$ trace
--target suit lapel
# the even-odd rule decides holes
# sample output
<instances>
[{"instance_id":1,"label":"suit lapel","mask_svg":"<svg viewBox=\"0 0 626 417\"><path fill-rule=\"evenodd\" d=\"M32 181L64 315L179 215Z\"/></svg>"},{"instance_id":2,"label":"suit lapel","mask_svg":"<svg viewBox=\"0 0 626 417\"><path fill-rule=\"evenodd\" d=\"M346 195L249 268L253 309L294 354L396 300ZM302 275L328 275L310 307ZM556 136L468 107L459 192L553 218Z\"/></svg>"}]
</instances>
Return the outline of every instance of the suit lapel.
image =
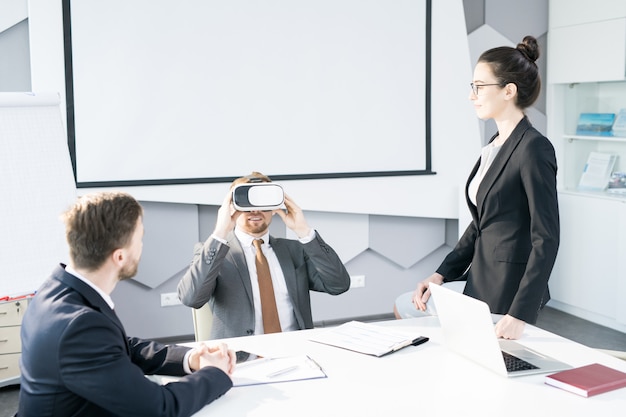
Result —
<instances>
[{"instance_id":1,"label":"suit lapel","mask_svg":"<svg viewBox=\"0 0 626 417\"><path fill-rule=\"evenodd\" d=\"M124 337L125 341L127 341L127 337L123 326L118 317L101 296L91 287L73 275L68 273L63 270L63 273L58 275L57 279L80 294L86 301L89 306L99 311L112 321L120 330Z\"/></svg>"},{"instance_id":2,"label":"suit lapel","mask_svg":"<svg viewBox=\"0 0 626 417\"><path fill-rule=\"evenodd\" d=\"M254 305L252 288L251 283L251 279L249 274L248 267L243 249L239 240L236 236L234 232L230 232L227 238L229 243L230 249L227 255L230 259L236 270L239 274L239 277L245 289L247 297L251 305Z\"/></svg>"},{"instance_id":3,"label":"suit lapel","mask_svg":"<svg viewBox=\"0 0 626 417\"><path fill-rule=\"evenodd\" d=\"M520 143L523 136L526 131L531 125L525 116L518 124L509 137L504 143L497 156L483 178L478 188L476 200L477 202L477 218L482 217L485 199L504 170L514 151ZM490 139L490 144L495 138L497 134Z\"/></svg>"},{"instance_id":4,"label":"suit lapel","mask_svg":"<svg viewBox=\"0 0 626 417\"><path fill-rule=\"evenodd\" d=\"M288 291L290 295L297 293L297 283L295 277L295 272L293 263L289 261L291 258L289 250L286 245L281 244L280 240L277 240L270 236L270 243L282 269ZM293 297L291 297L294 303Z\"/></svg>"},{"instance_id":5,"label":"suit lapel","mask_svg":"<svg viewBox=\"0 0 626 417\"><path fill-rule=\"evenodd\" d=\"M298 286L299 284L296 274L294 264L291 260L291 254L288 247L281 240L277 240L270 236L270 243L281 267L290 299L291 300L298 323L301 328L305 328L304 321L301 312L301 308L297 294L299 294ZM304 291L308 292L308 288Z\"/></svg>"}]
</instances>

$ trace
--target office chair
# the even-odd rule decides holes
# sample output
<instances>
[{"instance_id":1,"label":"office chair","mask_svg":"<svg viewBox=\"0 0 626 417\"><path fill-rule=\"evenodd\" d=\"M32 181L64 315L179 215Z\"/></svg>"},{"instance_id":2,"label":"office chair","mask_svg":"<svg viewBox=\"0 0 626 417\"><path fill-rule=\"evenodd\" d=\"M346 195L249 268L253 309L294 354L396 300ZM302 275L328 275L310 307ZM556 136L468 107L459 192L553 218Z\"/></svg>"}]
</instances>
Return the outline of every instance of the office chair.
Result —
<instances>
[{"instance_id":1,"label":"office chair","mask_svg":"<svg viewBox=\"0 0 626 417\"><path fill-rule=\"evenodd\" d=\"M212 311L208 303L202 307L198 309L192 308L193 321L194 327L195 341L204 341L209 340L212 324L213 318Z\"/></svg>"}]
</instances>

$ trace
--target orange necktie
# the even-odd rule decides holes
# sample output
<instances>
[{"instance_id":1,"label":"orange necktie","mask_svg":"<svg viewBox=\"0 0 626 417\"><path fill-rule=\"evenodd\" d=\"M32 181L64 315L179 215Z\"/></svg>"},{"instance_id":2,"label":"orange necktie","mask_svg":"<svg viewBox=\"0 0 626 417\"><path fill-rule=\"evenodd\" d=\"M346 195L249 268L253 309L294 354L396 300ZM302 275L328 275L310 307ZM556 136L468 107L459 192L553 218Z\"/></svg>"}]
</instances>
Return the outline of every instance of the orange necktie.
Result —
<instances>
[{"instance_id":1,"label":"orange necktie","mask_svg":"<svg viewBox=\"0 0 626 417\"><path fill-rule=\"evenodd\" d=\"M264 333L274 333L281 332L281 328L277 309L272 280L268 263L266 258L261 248L263 241L262 239L254 239L253 243L256 249L256 265L258 282L260 294L262 315L264 329Z\"/></svg>"}]
</instances>

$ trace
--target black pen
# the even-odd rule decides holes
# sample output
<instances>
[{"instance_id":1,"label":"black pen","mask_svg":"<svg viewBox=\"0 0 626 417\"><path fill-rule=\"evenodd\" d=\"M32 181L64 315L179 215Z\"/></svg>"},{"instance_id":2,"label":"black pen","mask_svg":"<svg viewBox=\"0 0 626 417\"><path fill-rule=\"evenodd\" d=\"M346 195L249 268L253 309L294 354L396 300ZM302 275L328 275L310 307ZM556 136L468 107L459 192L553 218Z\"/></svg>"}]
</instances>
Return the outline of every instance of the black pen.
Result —
<instances>
[{"instance_id":1,"label":"black pen","mask_svg":"<svg viewBox=\"0 0 626 417\"><path fill-rule=\"evenodd\" d=\"M420 336L412 341L411 345L416 346L417 346L426 342L430 339L429 338L424 336Z\"/></svg>"}]
</instances>

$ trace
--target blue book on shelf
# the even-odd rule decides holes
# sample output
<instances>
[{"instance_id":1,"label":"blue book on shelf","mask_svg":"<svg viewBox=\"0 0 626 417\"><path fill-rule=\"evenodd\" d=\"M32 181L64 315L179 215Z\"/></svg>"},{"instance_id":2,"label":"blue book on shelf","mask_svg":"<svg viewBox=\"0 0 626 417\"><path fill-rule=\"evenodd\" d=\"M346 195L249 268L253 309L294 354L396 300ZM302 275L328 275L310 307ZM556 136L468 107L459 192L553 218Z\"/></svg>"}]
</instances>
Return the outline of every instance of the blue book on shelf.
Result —
<instances>
[{"instance_id":1,"label":"blue book on shelf","mask_svg":"<svg viewBox=\"0 0 626 417\"><path fill-rule=\"evenodd\" d=\"M615 113L581 113L579 117L576 133L578 135L587 135L608 136L612 136L612 129L615 118Z\"/></svg>"}]
</instances>

